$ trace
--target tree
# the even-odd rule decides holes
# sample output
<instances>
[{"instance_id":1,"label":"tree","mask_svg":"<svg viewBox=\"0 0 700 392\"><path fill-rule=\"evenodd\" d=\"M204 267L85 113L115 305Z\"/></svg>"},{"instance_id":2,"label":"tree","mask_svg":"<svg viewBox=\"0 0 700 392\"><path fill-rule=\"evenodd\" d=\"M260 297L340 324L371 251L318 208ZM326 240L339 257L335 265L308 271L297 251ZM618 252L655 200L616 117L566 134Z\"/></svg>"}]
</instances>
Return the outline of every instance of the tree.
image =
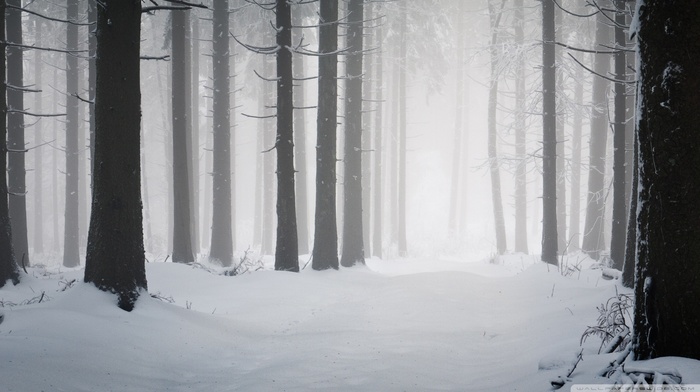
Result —
<instances>
[{"instance_id":1,"label":"tree","mask_svg":"<svg viewBox=\"0 0 700 392\"><path fill-rule=\"evenodd\" d=\"M191 183L190 178L191 174L188 147L187 123L190 117L187 112L187 102L186 75L187 71L185 51L186 11L176 11L171 14L172 32L172 94L173 160L173 253L172 258L174 262L185 263L190 263L194 261L194 252L192 246L192 215L190 211L192 207L190 187Z\"/></svg>"},{"instance_id":2,"label":"tree","mask_svg":"<svg viewBox=\"0 0 700 392\"><path fill-rule=\"evenodd\" d=\"M499 163L497 153L497 122L498 86L498 72L497 65L499 53L498 52L498 29L502 15L502 7L497 12L496 7L492 0L488 1L491 32L490 50L491 70L491 79L489 83L488 114L488 147L489 169L491 177L492 204L498 255L503 255L507 249L505 227L501 191L501 185Z\"/></svg>"},{"instance_id":3,"label":"tree","mask_svg":"<svg viewBox=\"0 0 700 392\"><path fill-rule=\"evenodd\" d=\"M700 274L700 209L697 202L700 197L700 133L697 128L700 121L700 74L696 72L700 57L700 3L694 0L647 0L638 3L637 11L638 64L638 93L639 105L637 134L639 153L639 188L637 260L635 291L635 312L633 348L636 359L641 360L664 356L676 356L700 359L700 286L697 281Z\"/></svg>"},{"instance_id":4,"label":"tree","mask_svg":"<svg viewBox=\"0 0 700 392\"><path fill-rule=\"evenodd\" d=\"M397 194L398 200L396 204L397 208L395 212L397 216L397 229L398 253L400 257L406 257L408 253L406 233L406 192L407 170L406 164L407 144L407 86L406 79L408 62L407 53L407 17L408 9L403 9L400 15L399 49L400 59L396 64L399 68L398 77L398 85L399 89L397 98L398 104L398 162L397 166L398 178Z\"/></svg>"},{"instance_id":5,"label":"tree","mask_svg":"<svg viewBox=\"0 0 700 392\"><path fill-rule=\"evenodd\" d=\"M0 77L2 81L0 85L0 191L0 287L4 286L9 279L15 284L19 284L19 273L17 264L14 256L12 244L12 233L9 213L6 163L7 151L7 112L6 91L7 89L5 81L6 69L6 56L0 62ZM7 44L5 38L5 17L0 17L0 51L5 52ZM6 13L6 3L4 0L0 2L0 15L4 16Z\"/></svg>"},{"instance_id":6,"label":"tree","mask_svg":"<svg viewBox=\"0 0 700 392\"><path fill-rule=\"evenodd\" d=\"M79 139L78 135L79 119L79 102L77 97L79 92L79 80L78 59L75 54L78 48L78 26L69 22L66 28L66 43L69 53L66 54L66 159L65 213L64 246L63 266L74 267L80 265L80 258L79 247L80 243L79 198L79 152ZM67 20L74 21L78 20L78 0L67 0L66 14Z\"/></svg>"},{"instance_id":7,"label":"tree","mask_svg":"<svg viewBox=\"0 0 700 392\"><path fill-rule=\"evenodd\" d=\"M97 28L95 126L95 157L92 204L84 281L94 283L99 289L117 294L119 307L127 311L131 311L141 291L147 289L143 238L140 181L140 114L141 106L140 83L140 44L141 2L137 0L102 0L97 8Z\"/></svg>"},{"instance_id":8,"label":"tree","mask_svg":"<svg viewBox=\"0 0 700 392\"><path fill-rule=\"evenodd\" d=\"M627 185L626 180L626 132L626 109L627 105L625 84L620 81L625 80L627 63L626 55L623 49L626 45L626 41L624 28L625 24L625 5L623 0L615 0L615 16L614 39L616 51L613 56L614 60L614 77L621 82L614 83L614 101L613 138L613 210L610 255L613 268L621 270L624 264L628 206L626 202Z\"/></svg>"},{"instance_id":9,"label":"tree","mask_svg":"<svg viewBox=\"0 0 700 392\"><path fill-rule=\"evenodd\" d=\"M381 48L377 54L376 63L376 76L378 79L378 85L376 93L377 106L374 129L374 186L373 217L372 255L379 258L382 258L383 242L382 197L383 175L384 167L382 158L383 154L382 137L384 133L383 126L383 91L384 87L383 78L383 66L384 58L383 51ZM383 28L380 24L377 28L377 43L383 42ZM382 3L378 3L379 8Z\"/></svg>"},{"instance_id":10,"label":"tree","mask_svg":"<svg viewBox=\"0 0 700 392\"><path fill-rule=\"evenodd\" d=\"M598 259L601 251L605 248L603 236L603 225L605 206L604 182L605 176L605 155L608 129L606 92L608 83L606 79L594 75L592 90L592 104L590 126L589 166L586 212L582 244L582 250L594 259ZM601 12L596 15L596 31L595 36L596 48L603 48L609 45L610 29L605 15ZM608 71L610 64L609 54L595 54L594 59L593 70L598 75L605 75ZM603 1L597 2L601 7L605 7L607 3Z\"/></svg>"},{"instance_id":11,"label":"tree","mask_svg":"<svg viewBox=\"0 0 700 392\"><path fill-rule=\"evenodd\" d=\"M276 4L277 80L277 139L275 143L275 148L277 152L277 235L275 255L275 270L299 272L297 227L296 223L294 151L293 132L293 84L292 61L292 38L291 8L288 0L276 0Z\"/></svg>"},{"instance_id":12,"label":"tree","mask_svg":"<svg viewBox=\"0 0 700 392\"><path fill-rule=\"evenodd\" d=\"M347 44L349 53L346 62L345 131L344 156L344 171L343 240L341 266L350 267L358 263L364 264L364 257L362 213L362 135L362 92L363 40L364 0L349 0L347 20Z\"/></svg>"},{"instance_id":13,"label":"tree","mask_svg":"<svg viewBox=\"0 0 700 392\"><path fill-rule=\"evenodd\" d=\"M338 269L338 242L336 212L336 169L337 119L337 58L338 36L338 0L321 0L319 17L319 70L318 93L316 165L316 195L314 240L312 268L316 270L323 270L331 268Z\"/></svg>"},{"instance_id":14,"label":"tree","mask_svg":"<svg viewBox=\"0 0 700 392\"><path fill-rule=\"evenodd\" d=\"M515 99L516 105L515 152L517 161L515 191L515 252L528 253L527 228L527 168L526 145L525 102L526 95L525 84L526 80L525 73L525 59L524 55L519 55L517 59L516 72ZM522 47L524 44L524 30L525 24L523 0L515 0L514 9L515 14L514 21L514 32L516 44Z\"/></svg>"},{"instance_id":15,"label":"tree","mask_svg":"<svg viewBox=\"0 0 700 392\"><path fill-rule=\"evenodd\" d=\"M542 261L551 264L557 265L557 225L556 202L556 146L557 142L556 135L556 96L555 35L555 16L553 0L542 0L542 14L543 66L542 70L543 90L543 165L543 216Z\"/></svg>"},{"instance_id":16,"label":"tree","mask_svg":"<svg viewBox=\"0 0 700 392\"><path fill-rule=\"evenodd\" d=\"M217 0L213 4L212 56L213 68L213 160L212 180L213 196L210 259L219 261L225 266L230 266L233 258L233 250L231 170L230 88L229 18L228 1Z\"/></svg>"},{"instance_id":17,"label":"tree","mask_svg":"<svg viewBox=\"0 0 700 392\"><path fill-rule=\"evenodd\" d=\"M304 107L304 102L305 92L304 83L299 83L295 86L294 93L294 106L296 111L294 117L295 165L297 169L295 185L296 185L296 191L297 230L300 254L309 254L309 239L307 181L306 136L306 119ZM293 54L293 75L296 80L302 80L304 77L305 63L304 55L298 54ZM303 25L305 10L301 4L296 4L292 11L293 26L299 26ZM300 42L303 36L298 29L294 29L294 42Z\"/></svg>"},{"instance_id":18,"label":"tree","mask_svg":"<svg viewBox=\"0 0 700 392\"><path fill-rule=\"evenodd\" d=\"M7 162L9 197L9 207L10 219L13 232L12 236L14 252L18 259L24 266L29 264L27 229L26 200L25 142L24 102L23 49L9 44L7 51L7 127L7 146L8 158ZM22 44L22 25L20 8L22 4L20 0L10 0L6 3L13 8L6 9L6 17L7 39L8 43Z\"/></svg>"},{"instance_id":19,"label":"tree","mask_svg":"<svg viewBox=\"0 0 700 392\"><path fill-rule=\"evenodd\" d=\"M43 221L45 218L43 215L43 194L42 190L43 178L43 153L40 148L36 148L34 154L34 169L35 173L34 178L34 227L33 246L35 254L40 254L44 252L43 237ZM42 63L42 50L35 50L34 55L34 84L39 87L42 83L42 74L43 70ZM42 37L42 21L40 17L34 18L35 36L35 44L41 47ZM34 125L35 137L35 146L42 144L43 130L43 122L39 121ZM42 113L42 93L36 93L35 98L35 109L38 113Z\"/></svg>"}]
</instances>

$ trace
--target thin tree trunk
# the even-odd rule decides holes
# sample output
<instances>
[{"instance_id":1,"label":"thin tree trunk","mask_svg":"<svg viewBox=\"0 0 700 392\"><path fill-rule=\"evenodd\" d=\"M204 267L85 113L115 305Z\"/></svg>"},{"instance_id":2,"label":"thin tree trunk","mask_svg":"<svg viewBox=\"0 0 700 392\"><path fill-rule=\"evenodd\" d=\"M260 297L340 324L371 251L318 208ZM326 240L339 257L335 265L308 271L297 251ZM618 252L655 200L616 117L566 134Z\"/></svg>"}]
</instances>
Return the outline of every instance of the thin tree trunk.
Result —
<instances>
[{"instance_id":1,"label":"thin tree trunk","mask_svg":"<svg viewBox=\"0 0 700 392\"><path fill-rule=\"evenodd\" d=\"M364 0L349 0L347 20L347 42L349 53L346 60L345 131L344 158L344 196L343 219L343 241L341 263L344 267L351 267L359 263L364 264L363 228L362 183L362 100L363 28L363 14Z\"/></svg>"},{"instance_id":2,"label":"thin tree trunk","mask_svg":"<svg viewBox=\"0 0 700 392\"><path fill-rule=\"evenodd\" d=\"M610 254L613 268L621 270L624 264L628 206L626 202L627 193L626 174L626 103L626 86L622 83L615 83L614 87L615 97L614 101L615 105L613 131L614 136L613 161L613 211ZM616 25L614 30L615 42L615 47L620 48L614 55L615 79L620 80L625 80L627 63L625 52L621 49L626 46L625 32L622 27L626 23L624 14L625 6L623 1L615 0L615 18Z\"/></svg>"},{"instance_id":3,"label":"thin tree trunk","mask_svg":"<svg viewBox=\"0 0 700 392\"><path fill-rule=\"evenodd\" d=\"M523 54L517 57L516 76L516 93L515 103L516 109L515 151L517 163L515 189L515 252L528 254L527 225L527 167L526 144L525 103L525 78L525 58ZM515 17L514 25L516 46L523 47L524 43L524 7L523 0L516 0L514 5Z\"/></svg>"},{"instance_id":4,"label":"thin tree trunk","mask_svg":"<svg viewBox=\"0 0 700 392\"><path fill-rule=\"evenodd\" d=\"M338 0L320 0L319 39L319 73L317 123L316 174L316 198L314 243L312 265L313 270L338 269L338 241L336 211L336 161L337 133L337 79L338 15Z\"/></svg>"},{"instance_id":5,"label":"thin tree trunk","mask_svg":"<svg viewBox=\"0 0 700 392\"><path fill-rule=\"evenodd\" d=\"M373 87L375 83L374 71L372 62L373 56L363 56L363 74L362 87L363 101L361 105L362 109L362 117L361 126L362 130L361 143L362 160L361 169L362 178L361 182L362 190L362 226L364 255L369 256L371 253L371 211L372 207L371 198L372 191L371 170L371 160L372 136L374 131L372 130L371 121ZM373 11L371 4L368 6L363 6L365 15L363 16L363 20L374 20ZM363 47L377 47L372 42L373 34L369 34L364 37L364 42Z\"/></svg>"},{"instance_id":6,"label":"thin tree trunk","mask_svg":"<svg viewBox=\"0 0 700 392\"><path fill-rule=\"evenodd\" d=\"M457 230L459 214L460 192L460 180L462 177L462 167L463 167L461 154L462 150L462 136L464 132L462 123L464 106L463 102L464 92L464 38L465 32L462 27L464 7L464 2L460 1L456 16L457 18L456 25L457 43L457 62L456 69L457 75L455 93L455 126L454 130L452 164L451 183L450 211L449 215L448 230L449 234L455 234Z\"/></svg>"},{"instance_id":7,"label":"thin tree trunk","mask_svg":"<svg viewBox=\"0 0 700 392\"><path fill-rule=\"evenodd\" d=\"M198 205L198 143L192 115L193 109L192 93L193 87L192 68L193 49L191 31L191 22L193 10L181 12L185 15L184 28L184 64L185 70L183 82L184 84L184 98L185 102L187 157L189 173L188 178L189 184L188 188L189 194L189 205L190 223L191 227L190 231L192 246L192 250L195 256L199 253Z\"/></svg>"},{"instance_id":8,"label":"thin tree trunk","mask_svg":"<svg viewBox=\"0 0 700 392\"><path fill-rule=\"evenodd\" d=\"M638 240L637 219L639 184L639 160L638 147L635 136L633 149L634 159L634 163L631 171L633 171L631 198L628 222L625 254L625 258L622 273L622 284L624 287L633 288L635 281L635 269L637 257L637 238Z\"/></svg>"},{"instance_id":9,"label":"thin tree trunk","mask_svg":"<svg viewBox=\"0 0 700 392\"><path fill-rule=\"evenodd\" d=\"M7 89L5 81L6 69L6 57L5 55L0 63L0 78L2 78L0 85L0 124L0 287L4 286L9 279L15 284L19 284L19 270L14 256L12 244L12 231L11 227L8 203L7 172L6 168L7 166L7 104L6 97ZM0 18L0 49L4 54L6 49L5 34L6 1L0 1L0 13L3 17Z\"/></svg>"},{"instance_id":10,"label":"thin tree trunk","mask_svg":"<svg viewBox=\"0 0 700 392\"><path fill-rule=\"evenodd\" d=\"M294 90L294 105L295 109L294 122L295 166L297 170L295 183L296 191L297 231L299 243L299 254L309 254L309 236L307 183L308 181L308 173L306 153L306 136L307 135L305 109L299 109L305 107L305 86L304 82L296 82ZM296 81L305 77L305 56L298 54L293 54L293 74ZM293 26L303 26L303 5L295 5L292 11ZM300 29L293 29L293 42L300 42L303 36Z\"/></svg>"},{"instance_id":11,"label":"thin tree trunk","mask_svg":"<svg viewBox=\"0 0 700 392\"><path fill-rule=\"evenodd\" d=\"M66 53L66 108L67 112L66 121L66 172L64 239L64 252L63 265L67 267L74 267L80 265L79 242L80 223L79 218L79 178L80 174L79 169L79 102L77 96L79 92L78 60L76 56ZM74 51L78 49L78 26L73 24L67 24L67 32L66 41L68 51ZM78 21L78 0L67 0L67 20Z\"/></svg>"},{"instance_id":12,"label":"thin tree trunk","mask_svg":"<svg viewBox=\"0 0 700 392\"><path fill-rule=\"evenodd\" d=\"M379 49L376 59L376 74L378 87L376 92L377 110L375 117L374 130L374 185L373 222L372 255L382 259L383 242L382 201L383 194L382 190L383 180L383 152L382 138L384 133L383 120L383 92L384 88L383 73L383 49ZM380 24L377 28L378 43L381 43L383 39L383 28Z\"/></svg>"},{"instance_id":13,"label":"thin tree trunk","mask_svg":"<svg viewBox=\"0 0 700 392\"><path fill-rule=\"evenodd\" d=\"M582 141L582 136L583 118L582 114L583 100L583 68L576 66L575 90L574 94L576 104L580 107L575 110L573 114L573 124L571 170L570 220L569 227L570 236L569 245L569 252L580 250L580 204Z\"/></svg>"},{"instance_id":14,"label":"thin tree trunk","mask_svg":"<svg viewBox=\"0 0 700 392\"><path fill-rule=\"evenodd\" d=\"M210 259L215 260L226 266L230 266L233 259L232 197L231 184L231 150L230 117L230 75L229 28L228 1L220 0L214 3L212 48L213 76L213 165L213 189L212 228L211 234Z\"/></svg>"},{"instance_id":15,"label":"thin tree trunk","mask_svg":"<svg viewBox=\"0 0 700 392\"><path fill-rule=\"evenodd\" d=\"M275 139L274 122L270 119L263 120L264 148L263 158L264 164L263 204L262 211L263 216L262 233L261 252L264 256L273 254L274 248L274 240L273 236L274 232L274 208L275 204L274 181L275 162L274 155L280 153L274 151ZM262 109L273 105L273 98L272 83L264 82L263 94ZM264 75L270 75L272 72L272 62L265 58L263 68Z\"/></svg>"},{"instance_id":16,"label":"thin tree trunk","mask_svg":"<svg viewBox=\"0 0 700 392\"><path fill-rule=\"evenodd\" d=\"M186 59L186 11L172 12L172 102L173 150L173 253L172 257L173 262L184 263L190 263L194 261L194 251L192 247L192 215L190 211L192 207L191 199L190 160L187 126L188 119L187 100L187 89L186 76L187 72Z\"/></svg>"},{"instance_id":17,"label":"thin tree trunk","mask_svg":"<svg viewBox=\"0 0 700 392\"><path fill-rule=\"evenodd\" d=\"M502 13L502 9L498 10L498 15L492 0L489 0L489 12L491 24L491 40L490 44L491 66L491 75L488 104L488 150L489 164L491 179L491 188L497 251L499 255L504 254L507 249L504 217L501 192L501 184L499 163L497 151L497 137L498 139L497 122L498 77L497 64L499 55L497 46L498 44L498 30Z\"/></svg>"},{"instance_id":18,"label":"thin tree trunk","mask_svg":"<svg viewBox=\"0 0 700 392\"><path fill-rule=\"evenodd\" d=\"M604 188L605 170L605 156L608 129L607 118L607 102L606 93L608 82L600 77L594 75L592 90L591 130L590 134L588 187L585 222L583 235L582 250L592 258L597 260L600 256L600 252L605 249L603 226L605 206L605 192ZM610 32L607 19L600 13L596 18L596 48L603 50L609 45ZM599 75L607 74L609 67L609 55L605 54L594 55L594 72ZM600 2L601 7L605 7L608 2Z\"/></svg>"},{"instance_id":19,"label":"thin tree trunk","mask_svg":"<svg viewBox=\"0 0 700 392\"><path fill-rule=\"evenodd\" d=\"M557 248L558 244L557 235L556 188L556 143L556 77L555 54L555 23L554 0L542 0L542 9L543 26L542 30L543 46L543 68L542 72L543 84L543 231L541 260L547 263L557 265Z\"/></svg>"},{"instance_id":20,"label":"thin tree trunk","mask_svg":"<svg viewBox=\"0 0 700 392\"><path fill-rule=\"evenodd\" d=\"M193 210L195 218L195 245L194 247L197 252L202 248L202 232L208 230L202 224L203 219L200 212L203 203L200 196L202 187L202 182L200 179L200 120L199 111L200 107L199 97L200 51L199 18L195 12L191 11L191 81L191 110L193 161L193 189L194 193L193 202L194 206Z\"/></svg>"},{"instance_id":21,"label":"thin tree trunk","mask_svg":"<svg viewBox=\"0 0 700 392\"><path fill-rule=\"evenodd\" d=\"M407 56L407 10L402 10L401 15L400 44L400 51L402 60L402 65L399 71L399 111L398 172L398 209L397 213L398 223L398 253L400 257L406 257L408 253L407 247L406 228L406 189L407 169L406 164L407 142L407 87L406 78Z\"/></svg>"},{"instance_id":22,"label":"thin tree trunk","mask_svg":"<svg viewBox=\"0 0 700 392\"><path fill-rule=\"evenodd\" d=\"M566 188L567 171L566 156L566 136L565 127L567 123L566 118L568 112L561 108L566 104L564 78L560 68L555 71L562 74L556 77L556 90L555 94L556 108L556 173L556 202L557 224L557 248L559 254L564 254L568 252L567 243ZM563 13L561 7L555 7L555 34L559 31L561 37L567 36L565 31L566 26L562 24ZM562 62L562 48L555 46L555 65Z\"/></svg>"},{"instance_id":23,"label":"thin tree trunk","mask_svg":"<svg viewBox=\"0 0 700 392\"><path fill-rule=\"evenodd\" d=\"M294 153L293 112L293 81L291 45L292 28L290 3L286 0L277 0L275 9L276 13L277 45L280 49L277 55L277 139L275 146L277 153L277 234L275 256L275 270L299 272L298 251L298 242L296 217Z\"/></svg>"},{"instance_id":24,"label":"thin tree trunk","mask_svg":"<svg viewBox=\"0 0 700 392\"><path fill-rule=\"evenodd\" d=\"M35 148L34 153L34 232L33 247L35 255L44 253L43 228L43 222L45 218L43 212L43 152L41 148ZM36 50L34 53L34 83L37 88L42 85L42 51ZM40 47L42 46L42 20L38 17L34 19L35 25L35 44ZM34 142L35 146L39 146L43 144L43 121L38 121L35 125L35 137ZM35 109L37 113L43 113L42 93L35 93Z\"/></svg>"},{"instance_id":25,"label":"thin tree trunk","mask_svg":"<svg viewBox=\"0 0 700 392\"><path fill-rule=\"evenodd\" d=\"M52 173L52 194L57 196L52 198L53 224L53 250L57 255L60 250L61 244L59 230L59 206L58 166L58 149L54 148L52 152L52 162L53 166ZM57 90L54 90L52 98L52 113L57 113L58 94ZM53 139L58 146L58 127L57 122L54 122L53 129ZM58 69L56 66L53 71L53 81L54 85L58 85Z\"/></svg>"}]
</instances>

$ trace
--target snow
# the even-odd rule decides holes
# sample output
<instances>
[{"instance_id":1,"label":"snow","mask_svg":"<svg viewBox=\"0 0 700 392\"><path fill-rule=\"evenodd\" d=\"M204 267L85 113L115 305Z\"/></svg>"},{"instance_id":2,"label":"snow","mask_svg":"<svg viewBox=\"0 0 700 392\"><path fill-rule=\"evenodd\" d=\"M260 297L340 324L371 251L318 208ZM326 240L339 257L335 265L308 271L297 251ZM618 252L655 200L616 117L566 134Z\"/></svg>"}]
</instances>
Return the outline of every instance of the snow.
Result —
<instances>
[{"instance_id":1,"label":"snow","mask_svg":"<svg viewBox=\"0 0 700 392\"><path fill-rule=\"evenodd\" d=\"M264 270L234 277L221 276L193 266L159 262L147 263L149 292L173 300L173 304L143 294L130 314L117 308L115 297L81 282L83 271L52 266L31 268L19 286L6 285L0 292L4 321L0 326L0 390L9 391L307 391L311 390L374 391L436 390L483 391L549 391L551 380L567 373L581 350L579 343L582 332L597 319L596 307L621 290L615 281L602 280L600 270L583 267L581 271L565 275L529 256L509 255L497 261L413 259L384 261L371 258L364 267L318 272L308 268L297 274ZM582 381L602 381L589 376L609 363L611 356L593 356L601 342L591 337L584 345L584 360L577 369ZM662 357L657 365L700 383L700 361Z\"/></svg>"}]
</instances>

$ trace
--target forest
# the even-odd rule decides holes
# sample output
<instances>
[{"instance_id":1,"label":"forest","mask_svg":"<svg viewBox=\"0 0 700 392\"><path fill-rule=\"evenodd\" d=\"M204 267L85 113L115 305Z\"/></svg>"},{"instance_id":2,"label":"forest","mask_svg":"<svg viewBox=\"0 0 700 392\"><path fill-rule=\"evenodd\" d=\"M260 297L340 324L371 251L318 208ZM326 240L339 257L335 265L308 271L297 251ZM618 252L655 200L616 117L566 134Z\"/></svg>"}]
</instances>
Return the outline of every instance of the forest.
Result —
<instances>
[{"instance_id":1,"label":"forest","mask_svg":"<svg viewBox=\"0 0 700 392\"><path fill-rule=\"evenodd\" d=\"M355 390L630 390L700 388L700 131L700 3L687 0L0 0L2 63L0 149L0 390L150 391Z\"/></svg>"}]
</instances>

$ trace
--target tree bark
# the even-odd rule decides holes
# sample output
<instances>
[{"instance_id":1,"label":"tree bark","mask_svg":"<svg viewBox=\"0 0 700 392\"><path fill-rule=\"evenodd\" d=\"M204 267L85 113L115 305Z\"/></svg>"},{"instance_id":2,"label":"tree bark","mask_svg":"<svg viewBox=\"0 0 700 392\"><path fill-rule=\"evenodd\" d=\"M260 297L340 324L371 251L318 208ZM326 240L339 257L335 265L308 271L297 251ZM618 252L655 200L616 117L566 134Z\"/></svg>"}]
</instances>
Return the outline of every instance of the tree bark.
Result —
<instances>
[{"instance_id":1,"label":"tree bark","mask_svg":"<svg viewBox=\"0 0 700 392\"><path fill-rule=\"evenodd\" d=\"M286 0L276 0L276 15L277 45L280 49L277 53L277 139L275 145L277 153L277 234L275 256L275 270L299 272L298 251L298 241L296 219L294 152L293 115L293 82L291 41L292 29L290 3Z\"/></svg>"},{"instance_id":2,"label":"tree bark","mask_svg":"<svg viewBox=\"0 0 700 392\"><path fill-rule=\"evenodd\" d=\"M7 171L7 104L6 97L7 89L5 81L6 69L6 61L7 57L3 55L3 59L0 62L0 78L2 78L0 85L0 123L0 287L4 286L9 279L15 284L19 284L19 270L14 256L12 244L13 244L8 202ZM0 45L0 49L4 54L6 49L5 31L5 25L6 15L11 11L6 9L6 1L0 1Z\"/></svg>"},{"instance_id":3,"label":"tree bark","mask_svg":"<svg viewBox=\"0 0 700 392\"><path fill-rule=\"evenodd\" d=\"M185 41L186 27L186 11L176 11L171 14L172 32L172 113L173 141L173 251L172 262L185 263L190 263L194 261L192 226L190 179L191 171L187 126L188 121L186 76L187 72L186 61Z\"/></svg>"},{"instance_id":4,"label":"tree bark","mask_svg":"<svg viewBox=\"0 0 700 392\"><path fill-rule=\"evenodd\" d=\"M35 148L34 153L34 225L33 247L34 254L42 254L44 250L43 222L45 218L43 212L43 152L41 148ZM37 49L34 53L34 82L35 86L42 86L42 74L43 70L42 63L42 51ZM35 44L40 47L42 46L42 37L43 23L40 17L34 18L35 32ZM36 147L43 143L43 121L39 121L34 126L35 134L34 143ZM34 110L38 113L43 113L43 100L42 93L35 93L35 105Z\"/></svg>"},{"instance_id":5,"label":"tree bark","mask_svg":"<svg viewBox=\"0 0 700 392\"><path fill-rule=\"evenodd\" d=\"M583 236L582 249L592 258L596 260L600 257L600 252L605 249L603 225L605 206L604 182L605 178L605 153L607 142L608 123L607 118L607 102L606 93L608 82L600 77L594 75L592 90L592 105L590 127L589 165L586 213ZM596 17L596 48L602 50L609 46L610 32L607 19L600 12ZM610 65L609 54L596 54L594 58L593 71L599 75L606 75ZM601 7L606 7L607 1L600 1Z\"/></svg>"},{"instance_id":6,"label":"tree bark","mask_svg":"<svg viewBox=\"0 0 700 392\"><path fill-rule=\"evenodd\" d=\"M19 263L29 265L26 200L25 138L25 130L24 115L20 113L13 113L12 110L24 111L24 100L22 88L24 84L23 67L23 49L11 46L6 51L7 71L7 84L11 87L7 89L7 133L7 160L9 199L9 211L12 230L13 249ZM21 11L14 8L7 8L6 16L7 41L11 43L22 44L22 32ZM21 7L21 0L8 0L7 4L16 7Z\"/></svg>"},{"instance_id":7,"label":"tree bark","mask_svg":"<svg viewBox=\"0 0 700 392\"><path fill-rule=\"evenodd\" d=\"M399 113L398 142L398 186L397 190L398 196L397 211L398 251L399 257L405 257L408 255L406 231L406 192L407 170L406 164L407 144L407 95L406 68L408 64L407 51L407 14L408 10L404 9L401 13L400 42L400 49L401 65L399 71L399 86L398 109Z\"/></svg>"},{"instance_id":8,"label":"tree bark","mask_svg":"<svg viewBox=\"0 0 700 392\"><path fill-rule=\"evenodd\" d=\"M299 109L305 106L305 88L304 82L297 82L294 91L294 104L295 108L294 125L295 157L295 164L297 171L295 184L296 188L297 231L299 243L299 254L309 254L308 195L307 183L308 181L308 174L306 152L306 122L305 109ZM304 78L305 64L305 56L298 54L293 54L293 70L294 78L298 80ZM302 5L295 5L292 14L294 26L302 26L303 22ZM294 42L300 42L303 36L298 29L293 31L294 37Z\"/></svg>"},{"instance_id":9,"label":"tree bark","mask_svg":"<svg viewBox=\"0 0 700 392\"><path fill-rule=\"evenodd\" d=\"M232 264L233 256L233 233L231 176L231 137L230 114L230 76L229 25L228 0L214 1L212 40L213 119L212 210L212 224L211 231L210 260L216 261L227 267Z\"/></svg>"},{"instance_id":10,"label":"tree bark","mask_svg":"<svg viewBox=\"0 0 700 392\"><path fill-rule=\"evenodd\" d=\"M700 197L700 133L697 128L700 121L700 74L696 72L700 57L700 3L694 0L646 0L638 7L639 21L637 32L639 58L638 71L638 104L639 190L637 258L635 293L635 312L633 350L637 360L668 356L674 356L700 359L700 286L697 281L700 274L700 209L697 204Z\"/></svg>"},{"instance_id":11,"label":"tree bark","mask_svg":"<svg viewBox=\"0 0 700 392\"><path fill-rule=\"evenodd\" d=\"M516 71L515 98L516 113L515 144L515 151L517 163L515 186L515 252L527 254L528 250L527 229L527 167L526 144L525 101L525 96L526 92L525 87L525 59L524 55L520 55L517 59ZM524 43L524 29L525 25L523 0L515 0L514 9L515 14L514 27L516 45L523 47Z\"/></svg>"},{"instance_id":12,"label":"tree bark","mask_svg":"<svg viewBox=\"0 0 700 392\"><path fill-rule=\"evenodd\" d=\"M315 270L338 269L338 241L336 211L336 160L337 132L337 59L338 33L338 0L321 0L320 4L319 35L319 71L318 94L316 163L316 194L314 242L312 268Z\"/></svg>"},{"instance_id":13,"label":"tree bark","mask_svg":"<svg viewBox=\"0 0 700 392\"><path fill-rule=\"evenodd\" d=\"M626 202L627 193L626 174L626 105L627 105L625 84L619 82L614 84L614 103L613 144L613 210L610 254L612 262L611 267L621 271L624 264L628 206ZM626 80L626 56L622 48L626 47L625 31L622 29L626 22L624 13L625 5L623 0L615 0L615 20L616 24L614 29L615 47L620 49L614 55L615 80Z\"/></svg>"},{"instance_id":14,"label":"tree bark","mask_svg":"<svg viewBox=\"0 0 700 392\"><path fill-rule=\"evenodd\" d=\"M489 3L489 12L491 28L490 54L491 68L491 79L489 85L488 112L488 152L491 183L492 204L496 239L497 252L500 256L505 253L507 249L504 217L502 201L500 172L497 148L497 140L498 136L497 125L498 77L497 64L499 55L497 46L498 44L498 31L502 9L498 10L495 9L495 4L490 0Z\"/></svg>"},{"instance_id":15,"label":"tree bark","mask_svg":"<svg viewBox=\"0 0 700 392\"><path fill-rule=\"evenodd\" d=\"M141 2L137 0L103 0L104 7L98 7L97 30L95 133L95 156L94 189L86 258L85 281L94 283L99 289L117 294L119 307L127 311L132 310L138 297L147 287L143 238L140 181L140 119L141 107L140 84L140 34Z\"/></svg>"},{"instance_id":16,"label":"tree bark","mask_svg":"<svg viewBox=\"0 0 700 392\"><path fill-rule=\"evenodd\" d=\"M343 217L343 241L341 263L344 267L351 267L358 263L364 264L363 228L362 181L362 92L363 39L364 0L349 0L347 20L347 44L349 53L346 62L345 131L344 158L344 194Z\"/></svg>"},{"instance_id":17,"label":"tree bark","mask_svg":"<svg viewBox=\"0 0 700 392\"><path fill-rule=\"evenodd\" d=\"M557 230L556 191L557 187L556 168L556 95L555 91L556 87L555 44L555 16L553 0L542 0L542 11L543 25L542 29L543 49L543 68L542 73L543 89L543 214L542 261L550 264L557 265L557 249L558 245Z\"/></svg>"},{"instance_id":18,"label":"tree bark","mask_svg":"<svg viewBox=\"0 0 700 392\"><path fill-rule=\"evenodd\" d=\"M374 257L382 258L383 244L383 215L382 203L383 191L382 193L384 167L383 162L383 148L382 137L384 133L383 120L383 92L384 88L383 71L383 60L384 62L383 50L380 49L376 57L377 95L377 111L374 120L374 187L373 218L372 245L371 250ZM378 42L382 43L383 33L383 28L380 24L377 29Z\"/></svg>"},{"instance_id":19,"label":"tree bark","mask_svg":"<svg viewBox=\"0 0 700 392\"><path fill-rule=\"evenodd\" d=\"M79 211L80 207L79 202L79 132L79 102L77 96L79 89L78 60L74 54L66 54L66 136L66 169L64 239L64 250L63 265L67 267L74 267L80 265L79 242ZM68 51L74 51L78 49L78 26L71 24L67 24L66 43ZM67 20L78 20L78 0L67 0Z\"/></svg>"}]
</instances>

